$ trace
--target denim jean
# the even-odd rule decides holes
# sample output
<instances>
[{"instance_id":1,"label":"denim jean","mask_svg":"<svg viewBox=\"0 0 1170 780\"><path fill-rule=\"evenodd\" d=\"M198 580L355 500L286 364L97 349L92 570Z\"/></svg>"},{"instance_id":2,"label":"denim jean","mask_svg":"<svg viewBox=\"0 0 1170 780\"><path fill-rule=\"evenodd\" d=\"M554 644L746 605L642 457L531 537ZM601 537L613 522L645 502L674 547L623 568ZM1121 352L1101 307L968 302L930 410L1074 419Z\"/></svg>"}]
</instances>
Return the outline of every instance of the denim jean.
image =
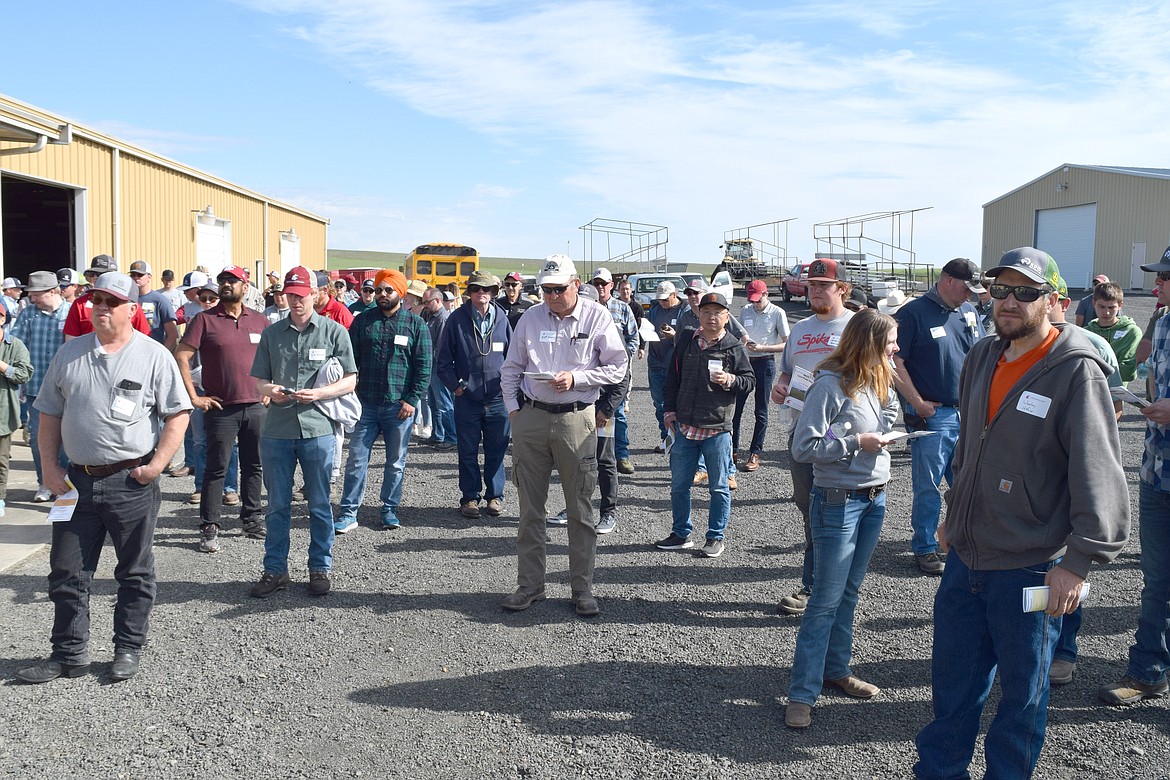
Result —
<instances>
[{"instance_id":1,"label":"denim jean","mask_svg":"<svg viewBox=\"0 0 1170 780\"><path fill-rule=\"evenodd\" d=\"M617 504L619 480L617 468L616 443L613 436L607 437L598 436L596 449L597 459L597 480L600 496L600 503L599 510L601 514L616 511Z\"/></svg>"},{"instance_id":2,"label":"denim jean","mask_svg":"<svg viewBox=\"0 0 1170 780\"><path fill-rule=\"evenodd\" d=\"M790 456L795 424L792 426L788 440L790 473L793 483L793 500L801 515L805 540L805 547L803 555L801 589L811 594L814 580L814 568L815 554L810 517L810 506L814 475L812 463L800 463Z\"/></svg>"},{"instance_id":3,"label":"denim jean","mask_svg":"<svg viewBox=\"0 0 1170 780\"><path fill-rule=\"evenodd\" d=\"M676 439L670 455L671 480L672 532L682 538L689 538L693 528L691 516L691 497L693 478L697 471L700 454L705 456L709 470L708 488L710 493L707 539L723 539L730 514L731 497L728 485L729 467L731 461L731 432L724 432L700 441L688 439L676 430Z\"/></svg>"},{"instance_id":4,"label":"denim jean","mask_svg":"<svg viewBox=\"0 0 1170 780\"><path fill-rule=\"evenodd\" d=\"M942 508L940 486L944 477L949 485L953 483L952 461L958 437L960 423L958 411L955 407L942 406L935 409L935 414L925 420L927 429L939 433L913 440L910 444L911 456L913 496L911 518L912 535L911 546L913 553L920 556L937 551L936 533Z\"/></svg>"},{"instance_id":5,"label":"denim jean","mask_svg":"<svg viewBox=\"0 0 1170 780\"><path fill-rule=\"evenodd\" d=\"M776 365L774 357L770 355L766 358L752 358L750 363L755 375L754 400L754 425L749 454L758 454L762 452L768 426L770 396ZM733 451L739 451L741 420L749 393L740 393L736 398L733 434Z\"/></svg>"},{"instance_id":6,"label":"denim jean","mask_svg":"<svg viewBox=\"0 0 1170 780\"><path fill-rule=\"evenodd\" d=\"M258 403L225 405L221 410L212 409L201 414L205 427L205 461L200 488L202 499L200 503L200 525L214 524L222 527L223 502L222 497L223 492L238 492L240 474L243 478L242 505L240 519L243 527L258 523L263 519L262 496L262 472L259 449L262 426L266 416L266 407Z\"/></svg>"},{"instance_id":7,"label":"denim jean","mask_svg":"<svg viewBox=\"0 0 1170 780\"><path fill-rule=\"evenodd\" d=\"M488 402L475 401L465 395L454 398L454 413L455 427L458 434L457 445L459 482L461 501L498 498L503 498L505 483L505 456L511 433L511 423L501 395ZM483 449L483 464L482 479L479 469L479 449L482 441Z\"/></svg>"},{"instance_id":8,"label":"denim jean","mask_svg":"<svg viewBox=\"0 0 1170 780\"><path fill-rule=\"evenodd\" d=\"M1054 651L1054 660L1063 660L1075 663L1078 657L1077 635L1083 621L1083 605L1079 605L1074 612L1062 616L1062 624L1059 636Z\"/></svg>"},{"instance_id":9,"label":"denim jean","mask_svg":"<svg viewBox=\"0 0 1170 780\"><path fill-rule=\"evenodd\" d=\"M667 430L663 420L664 416L664 388L666 372L666 367L648 366L648 385L660 433L660 441L667 438Z\"/></svg>"},{"instance_id":10,"label":"denim jean","mask_svg":"<svg viewBox=\"0 0 1170 780\"><path fill-rule=\"evenodd\" d=\"M1141 558L1140 563L1143 578L1138 625L1134 645L1130 648L1127 674L1137 680L1149 684L1157 684L1165 680L1170 669L1170 653L1167 648L1170 637L1170 493L1157 491L1142 481L1139 492L1139 505Z\"/></svg>"},{"instance_id":11,"label":"denim jean","mask_svg":"<svg viewBox=\"0 0 1170 780\"><path fill-rule=\"evenodd\" d=\"M70 469L69 478L78 491L78 501L70 522L53 523L50 555L49 596L55 608L52 636L52 660L67 664L89 663L90 616L89 612L90 588L106 536L110 537L117 560L113 573L118 585L113 622L115 651L139 652L145 644L150 613L157 593L152 543L162 497L158 479L144 486L130 477L130 468L105 477L95 478L78 469Z\"/></svg>"},{"instance_id":12,"label":"denim jean","mask_svg":"<svg viewBox=\"0 0 1170 780\"><path fill-rule=\"evenodd\" d=\"M984 741L988 778L1031 777L1043 746L1050 689L1048 673L1062 620L1042 612L1025 613L1021 609L1022 588L1043 585L1050 563L1012 570L970 570L952 548L934 602L933 651L931 669L933 719L916 737L919 760L913 768L917 778L965 778L975 747L981 715L998 669L1001 694L997 712Z\"/></svg>"},{"instance_id":13,"label":"denim jean","mask_svg":"<svg viewBox=\"0 0 1170 780\"><path fill-rule=\"evenodd\" d=\"M885 514L885 492L871 500L850 495L839 503L831 503L822 489L814 487L811 493L811 522L816 558L822 564L818 579L802 618L798 635L788 697L790 701L814 705L820 693L823 679L838 679L850 675L854 616L862 581L879 538Z\"/></svg>"},{"instance_id":14,"label":"denim jean","mask_svg":"<svg viewBox=\"0 0 1170 780\"><path fill-rule=\"evenodd\" d=\"M39 423L40 412L32 406L36 397L29 397L28 402L28 413L27 424L34 465L39 487L44 485L38 441ZM64 469L68 469L68 460L62 447L59 453L59 465Z\"/></svg>"},{"instance_id":15,"label":"denim jean","mask_svg":"<svg viewBox=\"0 0 1170 780\"><path fill-rule=\"evenodd\" d=\"M438 442L453 444L457 444L457 435L455 427L453 407L453 394L435 377L429 385L427 394L433 422L432 433L432 438Z\"/></svg>"},{"instance_id":16,"label":"denim jean","mask_svg":"<svg viewBox=\"0 0 1170 780\"><path fill-rule=\"evenodd\" d=\"M628 431L628 425L626 407L628 400L617 407L614 418L614 441L615 457L618 459L630 459L630 447Z\"/></svg>"},{"instance_id":17,"label":"denim jean","mask_svg":"<svg viewBox=\"0 0 1170 780\"><path fill-rule=\"evenodd\" d=\"M195 407L191 413L189 424L185 433L185 463L192 471L196 490L201 492L207 457L206 421L204 412ZM233 442L231 454L224 480L223 489L224 493L237 493L239 489L239 465L238 446ZM186 439L191 436L192 445L189 451L186 447Z\"/></svg>"},{"instance_id":18,"label":"denim jean","mask_svg":"<svg viewBox=\"0 0 1170 780\"><path fill-rule=\"evenodd\" d=\"M308 567L311 572L329 572L332 567L332 548L334 540L334 526L330 501L329 480L334 458L334 436L329 435L300 439L285 439L263 436L260 443L260 454L267 500L264 572L283 575L288 572L293 477L298 461L301 467L308 502L310 541L308 552Z\"/></svg>"},{"instance_id":19,"label":"denim jean","mask_svg":"<svg viewBox=\"0 0 1170 780\"><path fill-rule=\"evenodd\" d=\"M339 509L338 525L356 521L358 510L364 497L366 479L372 446L380 434L383 438L385 449L385 464L380 496L382 507L380 513L382 525L396 527L399 523L397 512L401 499L403 476L413 420L411 416L399 420L400 402L380 405L368 404L363 406L362 414L350 437L349 455L345 468L344 484Z\"/></svg>"}]
</instances>

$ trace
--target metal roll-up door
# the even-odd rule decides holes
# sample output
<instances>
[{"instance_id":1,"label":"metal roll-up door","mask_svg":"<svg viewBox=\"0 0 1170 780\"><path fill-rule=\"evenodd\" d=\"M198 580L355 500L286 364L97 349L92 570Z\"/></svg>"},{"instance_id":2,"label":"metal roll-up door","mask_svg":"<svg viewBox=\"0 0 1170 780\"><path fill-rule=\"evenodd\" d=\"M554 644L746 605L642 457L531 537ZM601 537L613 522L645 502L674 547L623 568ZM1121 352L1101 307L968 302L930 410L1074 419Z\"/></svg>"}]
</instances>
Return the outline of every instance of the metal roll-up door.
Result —
<instances>
[{"instance_id":1,"label":"metal roll-up door","mask_svg":"<svg viewBox=\"0 0 1170 780\"><path fill-rule=\"evenodd\" d=\"M1089 289L1094 272L1094 257L1097 203L1069 207L1039 210L1036 217L1035 247L1049 253L1056 261L1069 288Z\"/></svg>"}]
</instances>

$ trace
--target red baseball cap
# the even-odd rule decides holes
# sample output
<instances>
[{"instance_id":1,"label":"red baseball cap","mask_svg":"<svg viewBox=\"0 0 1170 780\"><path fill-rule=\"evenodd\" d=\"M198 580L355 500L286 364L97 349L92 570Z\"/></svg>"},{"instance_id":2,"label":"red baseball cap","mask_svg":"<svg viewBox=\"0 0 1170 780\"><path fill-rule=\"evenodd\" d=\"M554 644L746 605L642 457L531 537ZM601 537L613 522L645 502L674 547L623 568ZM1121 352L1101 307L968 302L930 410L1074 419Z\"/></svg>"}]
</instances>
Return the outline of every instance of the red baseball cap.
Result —
<instances>
[{"instance_id":1,"label":"red baseball cap","mask_svg":"<svg viewBox=\"0 0 1170 780\"><path fill-rule=\"evenodd\" d=\"M756 279L750 282L746 288L746 294L748 302L753 302L757 301L762 297L767 294L767 285L761 280Z\"/></svg>"},{"instance_id":2,"label":"red baseball cap","mask_svg":"<svg viewBox=\"0 0 1170 780\"><path fill-rule=\"evenodd\" d=\"M808 281L845 281L837 261L831 258L817 258L809 265L808 272Z\"/></svg>"},{"instance_id":3,"label":"red baseball cap","mask_svg":"<svg viewBox=\"0 0 1170 780\"><path fill-rule=\"evenodd\" d=\"M230 265L223 268L217 276L217 281L219 276L230 275L242 281L248 281L250 277L249 271L245 268L234 265Z\"/></svg>"},{"instance_id":4,"label":"red baseball cap","mask_svg":"<svg viewBox=\"0 0 1170 780\"><path fill-rule=\"evenodd\" d=\"M303 297L311 294L314 288L315 277L313 276L313 272L302 266L297 266L288 271L284 279L284 284L282 290L283 294L290 294Z\"/></svg>"}]
</instances>

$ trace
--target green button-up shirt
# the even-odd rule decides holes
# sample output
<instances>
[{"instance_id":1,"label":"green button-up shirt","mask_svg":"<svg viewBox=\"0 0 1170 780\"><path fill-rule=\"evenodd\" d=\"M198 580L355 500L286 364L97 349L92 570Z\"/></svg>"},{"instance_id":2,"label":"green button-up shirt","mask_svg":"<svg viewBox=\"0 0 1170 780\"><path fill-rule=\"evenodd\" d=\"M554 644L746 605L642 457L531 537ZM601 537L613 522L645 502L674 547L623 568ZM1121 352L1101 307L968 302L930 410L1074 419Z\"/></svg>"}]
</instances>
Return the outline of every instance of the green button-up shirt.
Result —
<instances>
[{"instance_id":1,"label":"green button-up shirt","mask_svg":"<svg viewBox=\"0 0 1170 780\"><path fill-rule=\"evenodd\" d=\"M345 375L357 371L347 330L339 324L314 312L302 330L298 330L289 317L268 326L262 333L251 371L253 377L287 387L295 391L313 387L317 373L330 357L337 358ZM261 435L282 439L297 439L312 438L333 434L331 421L313 404L292 403L283 405L272 403L268 408Z\"/></svg>"}]
</instances>

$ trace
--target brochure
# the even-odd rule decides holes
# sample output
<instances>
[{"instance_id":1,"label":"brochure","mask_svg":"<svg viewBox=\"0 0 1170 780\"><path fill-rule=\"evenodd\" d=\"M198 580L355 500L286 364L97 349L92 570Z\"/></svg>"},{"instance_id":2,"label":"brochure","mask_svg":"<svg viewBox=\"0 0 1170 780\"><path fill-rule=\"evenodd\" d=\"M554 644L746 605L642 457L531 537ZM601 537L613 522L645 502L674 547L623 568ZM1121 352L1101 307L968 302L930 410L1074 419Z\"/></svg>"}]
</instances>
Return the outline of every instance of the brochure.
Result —
<instances>
[{"instance_id":1,"label":"brochure","mask_svg":"<svg viewBox=\"0 0 1170 780\"><path fill-rule=\"evenodd\" d=\"M1048 586L1023 587L1023 612L1034 612L1046 610L1048 604L1049 588ZM1082 583L1080 597L1081 603L1086 600L1090 591L1090 583L1086 581Z\"/></svg>"},{"instance_id":2,"label":"brochure","mask_svg":"<svg viewBox=\"0 0 1170 780\"><path fill-rule=\"evenodd\" d=\"M798 411L803 409L805 396L813 381L814 377L813 373L798 366L794 366L790 382L788 395L785 400L785 405Z\"/></svg>"},{"instance_id":3,"label":"brochure","mask_svg":"<svg viewBox=\"0 0 1170 780\"><path fill-rule=\"evenodd\" d=\"M1114 400L1129 403L1142 408L1149 406L1149 401L1135 394L1123 386L1111 388L1111 394Z\"/></svg>"}]
</instances>

